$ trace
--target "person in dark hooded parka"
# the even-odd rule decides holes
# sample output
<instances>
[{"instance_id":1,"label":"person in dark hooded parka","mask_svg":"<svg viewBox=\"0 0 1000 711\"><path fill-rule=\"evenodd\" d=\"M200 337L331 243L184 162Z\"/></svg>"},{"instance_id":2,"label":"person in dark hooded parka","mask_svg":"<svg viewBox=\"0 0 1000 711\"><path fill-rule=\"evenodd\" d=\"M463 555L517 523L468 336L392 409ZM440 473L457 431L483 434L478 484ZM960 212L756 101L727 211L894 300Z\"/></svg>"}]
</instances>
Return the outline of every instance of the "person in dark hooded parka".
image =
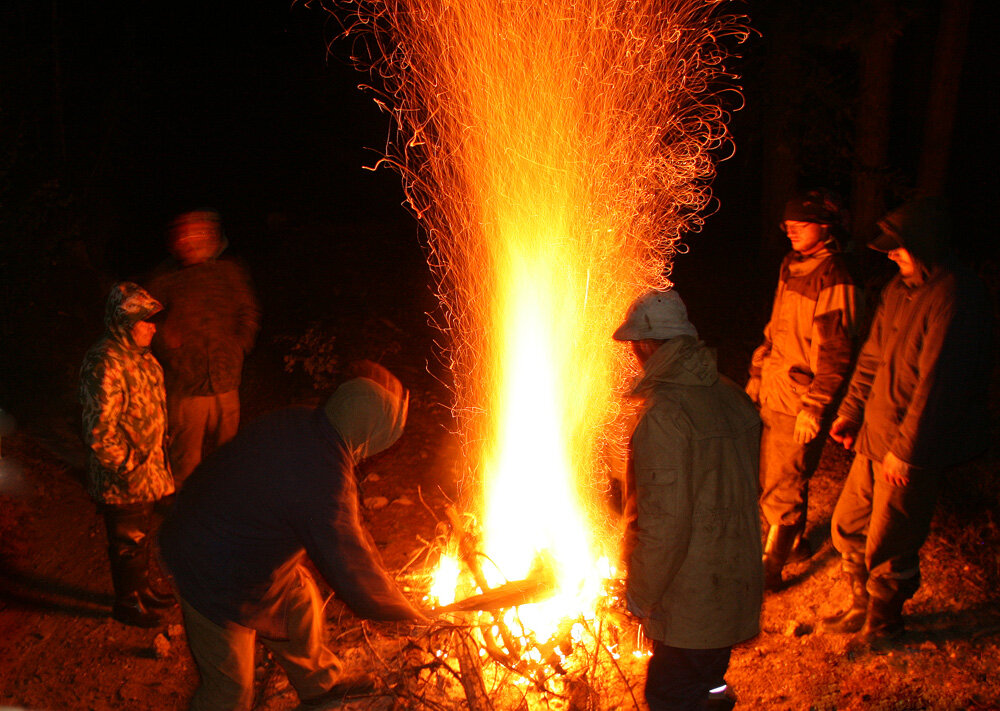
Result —
<instances>
[{"instance_id":1,"label":"person in dark hooded parka","mask_svg":"<svg viewBox=\"0 0 1000 711\"><path fill-rule=\"evenodd\" d=\"M868 338L861 350L845 396L831 429L832 438L857 452L832 517L832 537L853 592L853 603L847 610L823 621L827 631L850 633L859 631L862 642L874 642L903 632L902 606L920 586L919 550L927 537L941 482L947 470L986 450L989 440L987 400L991 353L991 315L986 289L976 275L950 255L948 216L940 199L924 198L905 205L879 221L881 234L868 246L886 253L900 271L885 287Z\"/></svg>"},{"instance_id":2,"label":"person in dark hooded parka","mask_svg":"<svg viewBox=\"0 0 1000 711\"><path fill-rule=\"evenodd\" d=\"M379 620L424 620L383 569L375 546L360 524L356 467L362 460L390 447L402 435L409 398L399 381L382 367L367 363L364 376L345 381L322 407L285 409L263 416L203 461L180 490L174 509L161 529L161 552L178 588L189 644L202 679L192 701L191 709L248 709L253 699L254 645L259 638L281 665L306 708L316 708L351 695L372 691L374 679L366 674L344 675L341 663L324 642L322 607L317 586L304 565L307 556L341 599L357 616Z\"/></svg>"}]
</instances>

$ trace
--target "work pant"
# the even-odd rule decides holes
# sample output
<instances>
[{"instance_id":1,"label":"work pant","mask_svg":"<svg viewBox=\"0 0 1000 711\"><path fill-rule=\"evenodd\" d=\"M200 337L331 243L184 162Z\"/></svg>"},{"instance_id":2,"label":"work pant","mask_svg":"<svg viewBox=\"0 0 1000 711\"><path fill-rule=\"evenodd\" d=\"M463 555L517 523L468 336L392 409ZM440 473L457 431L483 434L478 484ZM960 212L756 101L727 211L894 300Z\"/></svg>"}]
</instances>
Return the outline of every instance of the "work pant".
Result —
<instances>
[{"instance_id":1,"label":"work pant","mask_svg":"<svg viewBox=\"0 0 1000 711\"><path fill-rule=\"evenodd\" d=\"M920 585L919 550L927 537L939 489L941 472L937 470L913 468L907 485L899 487L888 484L881 476L882 464L857 453L835 508L831 524L833 544L842 557L845 572L863 577L866 571L868 575L867 591L874 597L885 600L900 596L904 600L912 597Z\"/></svg>"},{"instance_id":2,"label":"work pant","mask_svg":"<svg viewBox=\"0 0 1000 711\"><path fill-rule=\"evenodd\" d=\"M795 417L762 406L760 412L763 425L761 438L760 457L761 509L769 525L795 526L804 525L807 519L808 497L808 484L819 463L825 437L825 428L810 442L804 445L796 443L794 439Z\"/></svg>"},{"instance_id":3,"label":"work pant","mask_svg":"<svg viewBox=\"0 0 1000 711\"><path fill-rule=\"evenodd\" d=\"M239 427L240 407L238 389L224 393L205 396L196 396L168 393L167 404L169 429L171 440L169 453L171 466L175 481L179 484L184 481L206 455L234 437Z\"/></svg>"},{"instance_id":4,"label":"work pant","mask_svg":"<svg viewBox=\"0 0 1000 711\"><path fill-rule=\"evenodd\" d=\"M654 640L653 654L649 661L645 691L645 698L651 711L681 711L701 709L708 697L710 690L726 686L724 676L728 668L732 647L713 649L687 649L672 647Z\"/></svg>"},{"instance_id":5,"label":"work pant","mask_svg":"<svg viewBox=\"0 0 1000 711\"><path fill-rule=\"evenodd\" d=\"M192 711L244 711L251 708L254 691L255 630L231 623L223 627L204 617L182 598L180 602L189 645L200 674L200 684L194 694L190 707ZM271 653L288 676L289 681L301 699L313 698L327 691L341 675L341 662L325 644L321 601L315 584L308 572L299 568L300 584L292 588L285 601L288 640L274 640L260 637L260 641Z\"/></svg>"}]
</instances>

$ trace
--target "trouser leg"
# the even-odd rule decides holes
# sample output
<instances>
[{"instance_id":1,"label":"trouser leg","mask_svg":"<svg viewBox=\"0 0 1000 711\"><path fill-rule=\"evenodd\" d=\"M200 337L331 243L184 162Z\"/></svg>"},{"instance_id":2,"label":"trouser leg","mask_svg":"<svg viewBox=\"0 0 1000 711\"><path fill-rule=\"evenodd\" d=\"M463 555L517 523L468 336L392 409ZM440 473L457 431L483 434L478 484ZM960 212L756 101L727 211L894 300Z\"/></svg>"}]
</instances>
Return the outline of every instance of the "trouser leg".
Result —
<instances>
[{"instance_id":1,"label":"trouser leg","mask_svg":"<svg viewBox=\"0 0 1000 711\"><path fill-rule=\"evenodd\" d=\"M760 467L761 489L761 509L768 523L773 526L789 526L804 529L807 517L808 501L808 484L818 465L823 445L822 433L804 446L794 441L795 417L763 407L761 413L763 425L761 441Z\"/></svg>"},{"instance_id":2,"label":"trouser leg","mask_svg":"<svg viewBox=\"0 0 1000 711\"><path fill-rule=\"evenodd\" d=\"M881 464L876 462L873 467L874 475L873 501L865 551L865 562L869 571L868 590L871 596L880 600L909 599L918 589L920 582L919 551L928 535L940 485L940 471L924 469L912 469L908 484L899 488L885 482L881 475Z\"/></svg>"},{"instance_id":3,"label":"trouser leg","mask_svg":"<svg viewBox=\"0 0 1000 711\"><path fill-rule=\"evenodd\" d=\"M215 395L216 409L215 423L207 443L210 452L229 441L235 436L238 430L240 419L240 402L237 389L228 392Z\"/></svg>"},{"instance_id":4,"label":"trouser leg","mask_svg":"<svg viewBox=\"0 0 1000 711\"><path fill-rule=\"evenodd\" d=\"M181 606L188 643L200 675L200 682L191 701L190 711L245 711L251 707L253 699L255 631L236 625L222 627L207 619L181 598Z\"/></svg>"},{"instance_id":5,"label":"trouser leg","mask_svg":"<svg viewBox=\"0 0 1000 711\"><path fill-rule=\"evenodd\" d=\"M699 650L675 648L655 641L653 654L649 661L645 691L645 697L651 711L676 711L701 709L708 698L710 690L725 686L725 673L728 667L731 651L731 647Z\"/></svg>"},{"instance_id":6,"label":"trouser leg","mask_svg":"<svg viewBox=\"0 0 1000 711\"><path fill-rule=\"evenodd\" d=\"M211 398L168 394L168 421L171 440L169 452L171 466L175 481L179 485L184 481L201 461L204 438Z\"/></svg>"},{"instance_id":7,"label":"trouser leg","mask_svg":"<svg viewBox=\"0 0 1000 711\"><path fill-rule=\"evenodd\" d=\"M143 627L155 626L161 622L159 616L145 608L144 597L149 589L149 531L153 503L106 506L102 508L108 539L108 552L115 597L112 615L122 623Z\"/></svg>"},{"instance_id":8,"label":"trouser leg","mask_svg":"<svg viewBox=\"0 0 1000 711\"><path fill-rule=\"evenodd\" d=\"M310 574L301 565L298 569L299 583L290 591L286 602L287 640L273 640L261 638L261 642L269 649L286 674L301 699L309 699L321 695L331 687L341 675L342 667L341 662L326 645L321 601L317 587Z\"/></svg>"},{"instance_id":9,"label":"trouser leg","mask_svg":"<svg viewBox=\"0 0 1000 711\"><path fill-rule=\"evenodd\" d=\"M112 505L101 507L107 533L109 557L116 599L132 592L136 592L144 586L148 569L148 533L152 504L131 504L127 505Z\"/></svg>"},{"instance_id":10,"label":"trouser leg","mask_svg":"<svg viewBox=\"0 0 1000 711\"><path fill-rule=\"evenodd\" d=\"M858 453L854 459L843 488L836 504L831 523L831 533L834 546L841 556L845 572L849 575L867 575L867 567L865 563L865 555L874 494L874 476L873 461Z\"/></svg>"}]
</instances>

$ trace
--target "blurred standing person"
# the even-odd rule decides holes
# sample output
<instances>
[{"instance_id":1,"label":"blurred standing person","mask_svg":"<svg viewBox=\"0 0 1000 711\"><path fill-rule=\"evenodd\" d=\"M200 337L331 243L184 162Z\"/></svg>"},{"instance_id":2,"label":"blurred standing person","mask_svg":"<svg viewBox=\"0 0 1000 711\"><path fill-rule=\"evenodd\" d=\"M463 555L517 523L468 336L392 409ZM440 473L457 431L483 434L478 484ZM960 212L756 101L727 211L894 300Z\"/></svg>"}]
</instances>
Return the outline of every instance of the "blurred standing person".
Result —
<instances>
[{"instance_id":1,"label":"blurred standing person","mask_svg":"<svg viewBox=\"0 0 1000 711\"><path fill-rule=\"evenodd\" d=\"M948 469L984 451L989 444L988 390L991 361L991 315L986 288L973 273L948 254L949 222L942 202L926 197L903 206L878 222L882 233L868 246L884 253L899 266L899 273L885 287L867 340L862 347L844 399L831 428L831 436L848 449L855 447L855 457L832 517L832 538L852 588L853 604L842 613L824 620L824 627L831 632L861 632L861 641L871 642L903 632L902 606L920 586L919 551L926 539L942 479Z\"/></svg>"},{"instance_id":2,"label":"blurred standing person","mask_svg":"<svg viewBox=\"0 0 1000 711\"><path fill-rule=\"evenodd\" d=\"M108 550L115 596L113 618L131 626L154 627L162 621L154 609L173 605L173 598L157 593L150 587L148 570L151 517L154 503L174 492L174 484L166 454L167 424L163 371L149 349L156 327L153 320L162 313L162 305L136 284L122 281L112 287L105 307L106 334L87 352L80 373L79 397L83 410L83 436L88 449L87 482L89 492L103 514L108 540Z\"/></svg>"},{"instance_id":3,"label":"blurred standing person","mask_svg":"<svg viewBox=\"0 0 1000 711\"><path fill-rule=\"evenodd\" d=\"M717 372L715 356L698 338L681 298L673 291L652 291L639 298L631 307L624 323L614 333L615 340L628 341L643 370L630 395L643 401L642 414L631 437L626 516L627 599L629 610L642 620L644 632L654 643L645 689L645 697L652 711L671 709L732 708L736 700L724 681L733 645L759 634L763 582L757 493L760 420L751 402L737 385Z\"/></svg>"},{"instance_id":4,"label":"blurred standing person","mask_svg":"<svg viewBox=\"0 0 1000 711\"><path fill-rule=\"evenodd\" d=\"M763 425L761 445L761 507L768 526L763 556L766 590L778 590L782 584L782 571L789 557L808 558L812 553L805 537L808 505L808 484L820 461L826 431L843 383L849 375L857 332L858 292L835 237L843 222L839 200L827 190L812 190L787 201L781 226L791 242L792 250L782 261L770 319L764 330L764 341L753 353L746 392L759 406Z\"/></svg>"},{"instance_id":5,"label":"blurred standing person","mask_svg":"<svg viewBox=\"0 0 1000 711\"><path fill-rule=\"evenodd\" d=\"M259 310L247 271L237 260L222 255L227 245L218 213L210 209L183 213L175 218L169 229L168 245L173 257L154 274L149 284L149 292L164 305L167 315L153 342L154 352L165 370L170 434L170 458L177 483L182 483L207 453L231 439L238 431L240 412L239 387L241 382L244 357L252 348L259 326Z\"/></svg>"},{"instance_id":6,"label":"blurred standing person","mask_svg":"<svg viewBox=\"0 0 1000 711\"><path fill-rule=\"evenodd\" d=\"M370 363L362 376L346 381L319 409L293 408L273 412L258 419L203 462L183 489L161 532L162 553L179 589L188 642L202 678L190 705L193 710L248 710L253 699L255 641L261 641L281 665L302 701L299 709L318 708L374 689L374 678L368 673L345 675L340 661L325 644L323 607L316 584L304 564L309 558L340 599L359 617L382 620L424 620L423 615L409 603L383 568L374 544L360 523L356 466L364 459L390 447L403 434L409 399L400 382L385 369Z\"/></svg>"}]
</instances>

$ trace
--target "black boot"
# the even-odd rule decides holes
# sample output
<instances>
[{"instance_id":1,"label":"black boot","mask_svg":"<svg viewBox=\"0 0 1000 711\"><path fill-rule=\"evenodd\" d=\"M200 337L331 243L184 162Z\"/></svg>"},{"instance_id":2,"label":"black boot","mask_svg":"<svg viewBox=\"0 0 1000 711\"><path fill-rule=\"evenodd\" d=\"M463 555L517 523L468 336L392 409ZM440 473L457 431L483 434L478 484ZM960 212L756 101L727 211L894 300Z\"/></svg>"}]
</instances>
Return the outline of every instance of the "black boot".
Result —
<instances>
[{"instance_id":1,"label":"black boot","mask_svg":"<svg viewBox=\"0 0 1000 711\"><path fill-rule=\"evenodd\" d=\"M788 558L788 562L796 563L808 560L813 556L813 551L810 543L805 534L805 522L796 526L796 533L792 545L791 552Z\"/></svg>"},{"instance_id":2,"label":"black boot","mask_svg":"<svg viewBox=\"0 0 1000 711\"><path fill-rule=\"evenodd\" d=\"M867 580L867 572L853 571L848 573L853 598L851 607L839 614L824 618L821 625L823 631L835 633L854 633L860 630L864 624L867 615L869 603L869 595L866 588Z\"/></svg>"},{"instance_id":3,"label":"black boot","mask_svg":"<svg viewBox=\"0 0 1000 711\"><path fill-rule=\"evenodd\" d=\"M108 551L115 597L112 613L113 618L127 625L146 628L154 627L163 623L160 615L146 608L141 594L148 589L148 559L146 530L151 506L143 505L110 506L104 511L109 543Z\"/></svg>"},{"instance_id":4,"label":"black boot","mask_svg":"<svg viewBox=\"0 0 1000 711\"><path fill-rule=\"evenodd\" d=\"M782 586L782 570L786 563L799 530L799 526L770 526L764 546L763 561L765 576L765 589L771 591L779 590Z\"/></svg>"},{"instance_id":5,"label":"black boot","mask_svg":"<svg viewBox=\"0 0 1000 711\"><path fill-rule=\"evenodd\" d=\"M905 631L902 613L902 608L905 601L905 596L898 593L888 599L882 599L874 596L870 599L864 624L860 629L860 640L866 643L871 643L889 639L899 636Z\"/></svg>"}]
</instances>

